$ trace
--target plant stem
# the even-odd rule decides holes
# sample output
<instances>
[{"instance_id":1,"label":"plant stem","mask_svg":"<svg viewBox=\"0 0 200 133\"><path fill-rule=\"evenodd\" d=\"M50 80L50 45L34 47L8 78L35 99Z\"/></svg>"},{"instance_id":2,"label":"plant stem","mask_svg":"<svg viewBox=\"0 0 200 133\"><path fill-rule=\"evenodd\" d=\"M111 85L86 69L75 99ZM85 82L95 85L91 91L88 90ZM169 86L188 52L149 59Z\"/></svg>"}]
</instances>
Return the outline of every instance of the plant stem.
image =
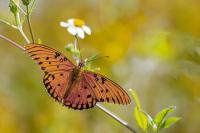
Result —
<instances>
[{"instance_id":1,"label":"plant stem","mask_svg":"<svg viewBox=\"0 0 200 133\"><path fill-rule=\"evenodd\" d=\"M19 30L21 34L28 44L30 43L29 39L27 37L24 32L22 28L20 29Z\"/></svg>"},{"instance_id":2,"label":"plant stem","mask_svg":"<svg viewBox=\"0 0 200 133\"><path fill-rule=\"evenodd\" d=\"M125 126L127 128L134 133L136 133L136 130L132 127L125 121L120 118L113 113L111 112L107 109L98 103L95 105L101 110L107 114L111 117L113 118L121 124Z\"/></svg>"},{"instance_id":3,"label":"plant stem","mask_svg":"<svg viewBox=\"0 0 200 133\"><path fill-rule=\"evenodd\" d=\"M76 35L75 36L74 45L74 49L75 51L79 51L77 46L78 44L78 39ZM79 56L78 58L76 55L75 55L73 56L77 64L78 66L80 62Z\"/></svg>"},{"instance_id":4,"label":"plant stem","mask_svg":"<svg viewBox=\"0 0 200 133\"><path fill-rule=\"evenodd\" d=\"M9 26L10 26L15 29L18 29L16 26L2 19L0 19L0 23L1 22L8 25Z\"/></svg>"},{"instance_id":5,"label":"plant stem","mask_svg":"<svg viewBox=\"0 0 200 133\"><path fill-rule=\"evenodd\" d=\"M22 24L21 24L19 12L17 12L15 16L16 24L18 29L23 37L26 41L27 43L31 43L30 42L23 30Z\"/></svg>"},{"instance_id":6,"label":"plant stem","mask_svg":"<svg viewBox=\"0 0 200 133\"><path fill-rule=\"evenodd\" d=\"M77 46L78 42L78 37L75 35L74 48L76 50L78 50Z\"/></svg>"},{"instance_id":7,"label":"plant stem","mask_svg":"<svg viewBox=\"0 0 200 133\"><path fill-rule=\"evenodd\" d=\"M6 37L0 34L0 38L1 38L9 42L18 48L23 51L25 50L25 48L17 43Z\"/></svg>"},{"instance_id":8,"label":"plant stem","mask_svg":"<svg viewBox=\"0 0 200 133\"><path fill-rule=\"evenodd\" d=\"M26 6L27 16L26 14L28 23L30 34L31 34L32 42L33 44L34 42L34 38L32 30L32 28L30 20L29 8L28 5Z\"/></svg>"}]
</instances>

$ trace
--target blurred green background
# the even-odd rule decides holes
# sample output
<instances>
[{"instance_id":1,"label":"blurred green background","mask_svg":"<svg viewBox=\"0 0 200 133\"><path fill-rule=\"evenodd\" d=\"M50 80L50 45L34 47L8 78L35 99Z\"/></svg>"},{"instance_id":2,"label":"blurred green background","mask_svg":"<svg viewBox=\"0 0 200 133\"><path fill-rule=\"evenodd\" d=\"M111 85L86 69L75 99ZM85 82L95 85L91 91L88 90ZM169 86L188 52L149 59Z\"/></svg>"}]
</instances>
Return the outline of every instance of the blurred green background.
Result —
<instances>
[{"instance_id":1,"label":"blurred green background","mask_svg":"<svg viewBox=\"0 0 200 133\"><path fill-rule=\"evenodd\" d=\"M47 45L63 52L69 57L69 54L64 50L64 46L68 43L73 42L73 38L67 32L67 31L59 26L59 21L67 21L68 18L81 18L92 28L92 36L87 36L85 40L80 40L81 49L85 49L83 53L84 57L100 53L111 57L106 60L99 60L93 64L102 68L100 72L109 77L118 83L126 89L133 88L138 94L143 108L153 116L163 108L173 105L178 106L174 114L183 118L182 120L169 129L162 130L163 133L200 133L200 128L199 124L200 120L200 49L200 0L147 0L128 0L124 1L120 0L52 0L38 1L31 18L35 36L41 39ZM55 102L47 93L42 82L43 74L37 65L25 54L0 38L0 131L6 133L34 133L38 132L47 133L114 133L131 132L105 114L96 107L88 110L80 111L76 111L68 109ZM103 104L109 109L130 123L133 127L138 128L133 117L134 100L130 105L124 106L108 104ZM5 35L19 43L25 46L25 42L19 32L0 22L0 34ZM9 11L8 4L8 0L0 0L0 18L8 21L14 23L13 15ZM27 22L23 27L28 35Z\"/></svg>"}]
</instances>

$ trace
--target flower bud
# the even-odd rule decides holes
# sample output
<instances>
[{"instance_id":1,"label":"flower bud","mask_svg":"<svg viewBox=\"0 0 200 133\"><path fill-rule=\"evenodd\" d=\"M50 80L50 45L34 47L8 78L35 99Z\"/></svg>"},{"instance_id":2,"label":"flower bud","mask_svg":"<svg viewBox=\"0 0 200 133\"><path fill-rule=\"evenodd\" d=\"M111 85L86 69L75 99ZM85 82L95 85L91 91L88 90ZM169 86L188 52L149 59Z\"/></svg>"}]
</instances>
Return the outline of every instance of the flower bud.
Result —
<instances>
[{"instance_id":1,"label":"flower bud","mask_svg":"<svg viewBox=\"0 0 200 133\"><path fill-rule=\"evenodd\" d=\"M74 50L74 46L71 42L70 44L66 45L65 49L69 52L73 52Z\"/></svg>"},{"instance_id":2,"label":"flower bud","mask_svg":"<svg viewBox=\"0 0 200 133\"><path fill-rule=\"evenodd\" d=\"M18 8L16 4L13 0L10 0L9 5L10 11L14 14L16 14L18 12Z\"/></svg>"},{"instance_id":3,"label":"flower bud","mask_svg":"<svg viewBox=\"0 0 200 133\"><path fill-rule=\"evenodd\" d=\"M23 5L28 6L30 4L31 0L22 0Z\"/></svg>"}]
</instances>

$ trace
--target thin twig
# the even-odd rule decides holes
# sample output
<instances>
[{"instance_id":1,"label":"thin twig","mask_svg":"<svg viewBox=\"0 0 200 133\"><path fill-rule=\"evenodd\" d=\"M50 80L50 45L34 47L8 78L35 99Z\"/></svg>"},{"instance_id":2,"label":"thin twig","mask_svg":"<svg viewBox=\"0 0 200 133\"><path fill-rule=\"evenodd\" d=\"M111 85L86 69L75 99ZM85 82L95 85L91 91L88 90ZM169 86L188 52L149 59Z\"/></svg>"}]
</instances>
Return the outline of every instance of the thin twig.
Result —
<instances>
[{"instance_id":1,"label":"thin twig","mask_svg":"<svg viewBox=\"0 0 200 133\"><path fill-rule=\"evenodd\" d=\"M104 107L98 103L95 105L104 112L113 118L120 123L126 127L131 131L134 133L136 133L136 130L125 121L120 118L114 114Z\"/></svg>"},{"instance_id":2,"label":"thin twig","mask_svg":"<svg viewBox=\"0 0 200 133\"><path fill-rule=\"evenodd\" d=\"M29 39L27 37L22 28L20 29L19 30L21 34L28 44L30 43Z\"/></svg>"},{"instance_id":3,"label":"thin twig","mask_svg":"<svg viewBox=\"0 0 200 133\"><path fill-rule=\"evenodd\" d=\"M26 18L27 17L28 24L30 33L31 34L32 42L33 44L34 42L34 38L31 24L30 19L29 8L27 4L26 8L27 12Z\"/></svg>"},{"instance_id":4,"label":"thin twig","mask_svg":"<svg viewBox=\"0 0 200 133\"><path fill-rule=\"evenodd\" d=\"M18 48L23 51L25 50L25 48L17 43L6 37L0 34L0 38L1 38L9 42Z\"/></svg>"},{"instance_id":5,"label":"thin twig","mask_svg":"<svg viewBox=\"0 0 200 133\"><path fill-rule=\"evenodd\" d=\"M15 17L17 28L18 26L18 29L23 37L26 41L27 43L31 43L30 42L28 38L24 32L23 29L21 22L19 13L16 13Z\"/></svg>"},{"instance_id":6,"label":"thin twig","mask_svg":"<svg viewBox=\"0 0 200 133\"><path fill-rule=\"evenodd\" d=\"M14 25L2 19L0 19L0 23L1 22L8 25L9 26L10 26L15 29L17 29L19 28Z\"/></svg>"}]
</instances>

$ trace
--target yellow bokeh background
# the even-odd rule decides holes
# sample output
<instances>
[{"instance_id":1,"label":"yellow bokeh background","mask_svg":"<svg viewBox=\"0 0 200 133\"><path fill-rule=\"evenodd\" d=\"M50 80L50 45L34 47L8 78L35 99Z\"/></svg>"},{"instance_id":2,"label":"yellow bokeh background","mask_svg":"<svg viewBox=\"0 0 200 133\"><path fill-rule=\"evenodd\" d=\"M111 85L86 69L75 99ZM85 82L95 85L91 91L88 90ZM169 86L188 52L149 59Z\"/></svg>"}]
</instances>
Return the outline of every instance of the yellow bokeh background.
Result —
<instances>
[{"instance_id":1,"label":"yellow bokeh background","mask_svg":"<svg viewBox=\"0 0 200 133\"><path fill-rule=\"evenodd\" d=\"M66 21L70 18L79 18L85 20L86 24L90 26L92 30L92 35L87 37L83 40L79 40L79 44L83 52L84 58L97 54L109 56L109 59L99 60L93 63L93 67L101 67L100 73L104 74L121 85L128 92L128 88L132 88L138 93L143 109L153 116L163 108L173 105L177 107L173 115L182 117L181 120L170 128L162 130L163 133L199 133L200 129L199 125L200 119L200 49L200 0L176 0L172 1L162 0L102 0L58 0L38 1L32 15L31 19L35 37L41 39L43 43L60 51L66 54L67 57L72 58L64 49L66 44L74 41L74 38L67 33L67 30L60 27L59 22ZM14 47L0 38L0 131L6 133L66 133L129 133L130 131L108 116L96 107L88 110L80 111L76 111L68 109L57 103L50 97L46 91L42 82L43 74L37 65L23 52ZM140 132L141 131L136 124L133 116L134 100L129 106L124 106L109 104L102 104L110 110L128 122ZM0 33L6 36L22 45L27 44L19 32L0 22ZM14 23L13 15L9 12L8 4L8 0L0 0L0 19L4 19L11 23ZM25 21L24 28L25 32L29 35L27 24Z\"/></svg>"}]
</instances>

